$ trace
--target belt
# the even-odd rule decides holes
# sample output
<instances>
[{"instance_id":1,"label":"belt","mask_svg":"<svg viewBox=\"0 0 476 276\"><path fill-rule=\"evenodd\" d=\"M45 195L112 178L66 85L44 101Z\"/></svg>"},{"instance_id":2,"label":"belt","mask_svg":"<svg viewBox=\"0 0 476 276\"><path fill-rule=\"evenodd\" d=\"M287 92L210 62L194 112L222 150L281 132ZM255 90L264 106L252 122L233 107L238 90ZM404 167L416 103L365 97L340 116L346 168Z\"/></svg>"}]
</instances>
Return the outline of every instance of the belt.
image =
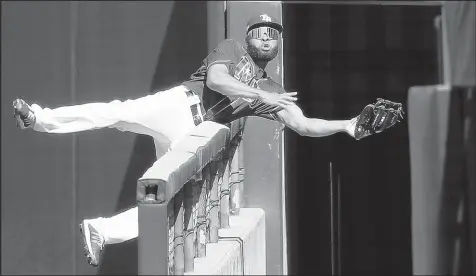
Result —
<instances>
[{"instance_id":1,"label":"belt","mask_svg":"<svg viewBox=\"0 0 476 276\"><path fill-rule=\"evenodd\" d=\"M201 102L199 100L198 103L190 105L191 112L193 117L194 123L196 126L203 122L203 116L205 113L205 111ZM199 97L194 92L190 90L186 90L185 92L188 98L195 96Z\"/></svg>"}]
</instances>

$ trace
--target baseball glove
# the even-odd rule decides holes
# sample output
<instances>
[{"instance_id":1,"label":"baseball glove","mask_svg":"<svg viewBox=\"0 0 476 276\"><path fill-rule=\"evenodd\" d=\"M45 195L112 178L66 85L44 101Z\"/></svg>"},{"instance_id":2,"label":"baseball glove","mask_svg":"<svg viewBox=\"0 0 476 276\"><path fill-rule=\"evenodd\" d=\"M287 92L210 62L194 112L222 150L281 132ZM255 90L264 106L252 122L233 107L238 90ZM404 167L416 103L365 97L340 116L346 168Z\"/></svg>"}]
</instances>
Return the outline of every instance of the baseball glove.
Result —
<instances>
[{"instance_id":1,"label":"baseball glove","mask_svg":"<svg viewBox=\"0 0 476 276\"><path fill-rule=\"evenodd\" d=\"M380 98L377 98L377 100L375 103L367 105L360 114L357 118L356 127L355 126L354 136L357 141L363 138L374 134L379 133L391 127L403 119L404 111L401 103L394 102Z\"/></svg>"}]
</instances>

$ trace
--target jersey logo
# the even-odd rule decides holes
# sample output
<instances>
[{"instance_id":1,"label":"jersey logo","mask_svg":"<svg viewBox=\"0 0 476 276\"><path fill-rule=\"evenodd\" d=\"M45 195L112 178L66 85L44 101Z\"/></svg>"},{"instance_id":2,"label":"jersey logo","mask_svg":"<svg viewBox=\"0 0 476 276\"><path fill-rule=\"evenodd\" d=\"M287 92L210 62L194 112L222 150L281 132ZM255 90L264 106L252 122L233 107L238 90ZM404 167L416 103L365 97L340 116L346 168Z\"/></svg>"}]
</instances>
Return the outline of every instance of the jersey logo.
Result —
<instances>
[{"instance_id":1,"label":"jersey logo","mask_svg":"<svg viewBox=\"0 0 476 276\"><path fill-rule=\"evenodd\" d=\"M262 21L269 22L271 22L271 16L270 18L267 14L264 14L260 15Z\"/></svg>"},{"instance_id":2,"label":"jersey logo","mask_svg":"<svg viewBox=\"0 0 476 276\"><path fill-rule=\"evenodd\" d=\"M246 84L248 85L255 75L255 69L253 65L253 62L246 56L242 56L240 60L236 66L234 77L241 82Z\"/></svg>"},{"instance_id":3,"label":"jersey logo","mask_svg":"<svg viewBox=\"0 0 476 276\"><path fill-rule=\"evenodd\" d=\"M234 75L234 78L247 85L254 88L259 88L258 84L258 80L256 78L256 74L254 64L252 60L245 55L243 56L242 56L236 67ZM246 98L241 98L247 102L251 103L255 100Z\"/></svg>"}]
</instances>

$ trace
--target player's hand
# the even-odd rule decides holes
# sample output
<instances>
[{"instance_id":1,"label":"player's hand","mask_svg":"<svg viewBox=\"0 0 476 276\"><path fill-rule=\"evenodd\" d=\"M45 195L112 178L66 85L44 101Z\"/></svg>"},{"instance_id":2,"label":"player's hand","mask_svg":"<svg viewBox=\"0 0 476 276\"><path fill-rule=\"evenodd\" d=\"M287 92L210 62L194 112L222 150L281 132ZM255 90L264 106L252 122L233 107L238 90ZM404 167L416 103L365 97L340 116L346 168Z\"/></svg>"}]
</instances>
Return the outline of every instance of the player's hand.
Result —
<instances>
[{"instance_id":1,"label":"player's hand","mask_svg":"<svg viewBox=\"0 0 476 276\"><path fill-rule=\"evenodd\" d=\"M276 105L285 108L289 105L293 104L297 99L297 92L282 93L282 94L266 92L261 95L261 100L265 103L271 105Z\"/></svg>"}]
</instances>

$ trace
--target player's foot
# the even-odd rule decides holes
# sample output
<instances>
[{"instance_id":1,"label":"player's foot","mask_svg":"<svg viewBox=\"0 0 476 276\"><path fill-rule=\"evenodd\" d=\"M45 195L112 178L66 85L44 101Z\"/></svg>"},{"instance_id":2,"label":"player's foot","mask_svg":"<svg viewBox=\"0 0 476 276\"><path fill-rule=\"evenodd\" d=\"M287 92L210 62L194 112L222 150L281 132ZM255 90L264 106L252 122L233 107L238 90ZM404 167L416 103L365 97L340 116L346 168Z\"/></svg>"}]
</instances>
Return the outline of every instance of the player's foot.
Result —
<instances>
[{"instance_id":1,"label":"player's foot","mask_svg":"<svg viewBox=\"0 0 476 276\"><path fill-rule=\"evenodd\" d=\"M18 99L13 102L14 116L15 120L16 119L17 126L23 129L29 128L33 127L36 121L36 117L31 108L25 101L21 99Z\"/></svg>"},{"instance_id":2,"label":"player's foot","mask_svg":"<svg viewBox=\"0 0 476 276\"><path fill-rule=\"evenodd\" d=\"M81 234L84 246L84 250L86 258L88 259L88 263L93 266L98 266L100 259L100 255L103 249L105 244L105 240L102 234L98 231L97 227L93 226L95 220L83 220L83 222L79 225L79 229Z\"/></svg>"}]
</instances>

